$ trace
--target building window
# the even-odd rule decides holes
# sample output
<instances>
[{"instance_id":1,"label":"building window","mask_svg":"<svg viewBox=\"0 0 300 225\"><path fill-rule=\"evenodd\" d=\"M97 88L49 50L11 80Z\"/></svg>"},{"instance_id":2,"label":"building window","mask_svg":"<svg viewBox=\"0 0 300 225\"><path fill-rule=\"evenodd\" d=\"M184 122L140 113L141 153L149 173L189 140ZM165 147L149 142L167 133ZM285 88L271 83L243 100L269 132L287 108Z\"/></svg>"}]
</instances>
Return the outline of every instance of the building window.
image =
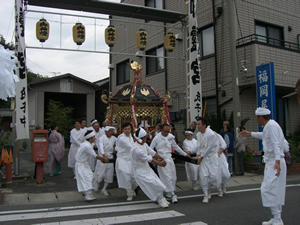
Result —
<instances>
[{"instance_id":1,"label":"building window","mask_svg":"<svg viewBox=\"0 0 300 225\"><path fill-rule=\"evenodd\" d=\"M145 6L159 9L163 9L163 0L145 0Z\"/></svg>"},{"instance_id":2,"label":"building window","mask_svg":"<svg viewBox=\"0 0 300 225\"><path fill-rule=\"evenodd\" d=\"M215 27L211 26L200 30L199 37L200 46L201 50L201 57L205 57L211 55L212 55L215 53L214 44L214 28Z\"/></svg>"},{"instance_id":3,"label":"building window","mask_svg":"<svg viewBox=\"0 0 300 225\"><path fill-rule=\"evenodd\" d=\"M146 73L147 75L158 72L164 70L164 58L162 58L164 55L164 50L163 46L162 46L151 49L150 51L146 51L146 55L161 56L159 57L146 57Z\"/></svg>"},{"instance_id":4,"label":"building window","mask_svg":"<svg viewBox=\"0 0 300 225\"><path fill-rule=\"evenodd\" d=\"M203 107L204 109L205 100L206 102L206 109L205 113L207 114L212 113L217 114L217 110L216 97L209 97L205 99L204 98L202 103L203 105L202 109Z\"/></svg>"},{"instance_id":5,"label":"building window","mask_svg":"<svg viewBox=\"0 0 300 225\"><path fill-rule=\"evenodd\" d=\"M117 64L117 85L123 84L129 82L130 80L130 69L128 64L129 62L129 60L126 60L122 62Z\"/></svg>"},{"instance_id":6,"label":"building window","mask_svg":"<svg viewBox=\"0 0 300 225\"><path fill-rule=\"evenodd\" d=\"M255 33L260 36L257 36L257 40L260 42L267 43L271 45L282 46L284 46L283 37L283 28L281 27L276 26L268 24L265 24L260 22L256 22L255 27Z\"/></svg>"}]
</instances>

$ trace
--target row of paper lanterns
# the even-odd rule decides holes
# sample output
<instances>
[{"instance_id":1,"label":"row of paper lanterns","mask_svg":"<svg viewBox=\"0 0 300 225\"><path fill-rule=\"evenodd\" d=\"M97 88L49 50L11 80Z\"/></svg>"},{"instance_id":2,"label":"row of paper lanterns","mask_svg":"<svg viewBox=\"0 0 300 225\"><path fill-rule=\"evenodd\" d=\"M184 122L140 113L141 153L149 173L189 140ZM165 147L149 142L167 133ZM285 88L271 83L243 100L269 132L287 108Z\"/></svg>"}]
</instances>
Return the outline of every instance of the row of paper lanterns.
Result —
<instances>
[{"instance_id":1,"label":"row of paper lanterns","mask_svg":"<svg viewBox=\"0 0 300 225\"><path fill-rule=\"evenodd\" d=\"M49 35L49 24L45 19L41 19L37 22L36 27L36 35L37 39L41 42L45 42L48 39ZM73 27L73 40L77 45L81 45L85 40L85 29L84 25L81 24L83 23L76 23ZM116 44L117 38L117 30L114 26L110 25L105 29L105 40L106 44L110 47L112 47ZM148 37L147 33L144 29L140 29L136 34L136 43L137 47L141 50L145 50L147 47L148 41ZM176 38L174 34L170 33L169 33L165 36L164 40L164 44L167 51L171 52L175 49L176 45Z\"/></svg>"}]
</instances>

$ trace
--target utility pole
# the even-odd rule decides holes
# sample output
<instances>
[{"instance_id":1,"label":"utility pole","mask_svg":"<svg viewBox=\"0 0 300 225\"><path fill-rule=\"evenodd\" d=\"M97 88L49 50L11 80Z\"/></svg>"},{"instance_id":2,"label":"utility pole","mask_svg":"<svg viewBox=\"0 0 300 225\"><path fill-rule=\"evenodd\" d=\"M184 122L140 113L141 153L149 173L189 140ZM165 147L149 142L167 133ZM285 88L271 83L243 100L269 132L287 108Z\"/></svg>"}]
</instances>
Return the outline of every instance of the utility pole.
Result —
<instances>
[{"instance_id":1,"label":"utility pole","mask_svg":"<svg viewBox=\"0 0 300 225\"><path fill-rule=\"evenodd\" d=\"M233 126L235 136L236 138L237 133L235 128L240 126L241 124L241 110L239 92L238 70L239 71L237 64L236 47L236 41L238 37L238 30L236 13L235 9L234 0L229 0L227 2L228 6L228 10L229 32L230 48L231 64L232 81L233 95L233 110L234 124L234 128ZM235 160L235 169L237 172L238 164L236 152L234 152Z\"/></svg>"}]
</instances>

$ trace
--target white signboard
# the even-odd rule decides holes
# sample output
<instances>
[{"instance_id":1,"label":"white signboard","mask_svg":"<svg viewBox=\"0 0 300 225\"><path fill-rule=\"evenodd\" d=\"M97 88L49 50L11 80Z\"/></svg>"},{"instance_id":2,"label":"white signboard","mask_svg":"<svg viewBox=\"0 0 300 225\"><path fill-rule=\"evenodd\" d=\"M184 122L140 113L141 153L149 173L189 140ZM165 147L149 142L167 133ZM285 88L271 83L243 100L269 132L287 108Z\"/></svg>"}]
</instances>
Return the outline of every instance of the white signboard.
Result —
<instances>
[{"instance_id":1,"label":"white signboard","mask_svg":"<svg viewBox=\"0 0 300 225\"><path fill-rule=\"evenodd\" d=\"M60 79L60 92L65 92L72 93L73 91L73 80L71 79Z\"/></svg>"},{"instance_id":2,"label":"white signboard","mask_svg":"<svg viewBox=\"0 0 300 225\"><path fill-rule=\"evenodd\" d=\"M187 63L188 79L187 90L188 88L188 122L197 121L198 117L202 117L202 97L201 76L199 50L199 44L197 30L197 22L196 5L196 1L192 0L187 1L188 7L188 26L187 24L188 32L188 40L189 46L188 44L187 54L189 54Z\"/></svg>"},{"instance_id":3,"label":"white signboard","mask_svg":"<svg viewBox=\"0 0 300 225\"><path fill-rule=\"evenodd\" d=\"M18 64L17 75L19 78L19 82L16 83L16 131L17 135L16 140L24 139L28 139L29 135L28 122L29 122L28 113L27 78L26 70L25 41L24 17L23 4L23 0L15 0L15 42L16 52L18 60Z\"/></svg>"}]
</instances>

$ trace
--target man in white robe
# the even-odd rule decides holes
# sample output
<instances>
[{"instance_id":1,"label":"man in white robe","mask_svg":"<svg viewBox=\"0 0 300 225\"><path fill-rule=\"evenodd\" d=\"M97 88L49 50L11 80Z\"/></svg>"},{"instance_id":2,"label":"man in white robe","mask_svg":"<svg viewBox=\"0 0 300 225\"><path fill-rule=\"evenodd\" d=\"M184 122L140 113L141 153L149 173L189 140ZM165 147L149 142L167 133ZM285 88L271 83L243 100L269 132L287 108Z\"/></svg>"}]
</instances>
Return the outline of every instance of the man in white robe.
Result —
<instances>
[{"instance_id":1,"label":"man in white robe","mask_svg":"<svg viewBox=\"0 0 300 225\"><path fill-rule=\"evenodd\" d=\"M85 194L85 198L88 202L89 201L97 199L92 195L93 183L93 173L89 165L89 158L90 156L96 159L101 160L104 162L108 162L108 160L96 154L93 148L92 144L95 140L95 132L90 130L85 133L84 137L85 141L81 144L75 156L76 162L75 166L76 174L76 180L77 184L78 192L84 192Z\"/></svg>"},{"instance_id":2,"label":"man in white robe","mask_svg":"<svg viewBox=\"0 0 300 225\"><path fill-rule=\"evenodd\" d=\"M86 124L86 120L84 119L83 119L80 121L81 129L84 130L84 135L87 130Z\"/></svg>"},{"instance_id":3,"label":"man in white robe","mask_svg":"<svg viewBox=\"0 0 300 225\"><path fill-rule=\"evenodd\" d=\"M194 153L196 151L199 167L200 183L204 194L203 203L208 203L210 197L210 193L209 191L212 186L216 187L218 191L218 196L223 198L223 194L221 186L221 174L220 161L218 155L220 148L219 142L217 137L214 132L208 126L206 118L199 118L197 125L199 131L197 135L197 147L191 150L191 153Z\"/></svg>"},{"instance_id":4,"label":"man in white robe","mask_svg":"<svg viewBox=\"0 0 300 225\"><path fill-rule=\"evenodd\" d=\"M123 132L118 138L116 143L116 147L115 149L117 153L116 165L115 167L117 178L118 183L118 187L126 190L127 194L127 201L132 201L133 198L136 194L134 190L136 189L138 185L137 184L135 180L132 165L131 159L131 155L130 153L134 143L132 136L132 125L128 122L127 122L122 125L122 132Z\"/></svg>"},{"instance_id":5,"label":"man in white robe","mask_svg":"<svg viewBox=\"0 0 300 225\"><path fill-rule=\"evenodd\" d=\"M104 185L102 189L101 188L101 193L105 196L109 196L109 195L106 189L109 184L109 183L113 183L114 165L113 163L105 163L105 164L100 161L97 161L94 173L95 189L98 189L99 185L99 183L103 181L104 179ZM105 134L100 137L97 142L98 151L98 155L102 156L104 158L113 159L113 153L117 138L113 135L115 128L110 126L106 126L104 130Z\"/></svg>"},{"instance_id":6,"label":"man in white robe","mask_svg":"<svg viewBox=\"0 0 300 225\"><path fill-rule=\"evenodd\" d=\"M257 121L260 126L264 126L263 132L251 132L244 130L239 133L241 137L248 137L250 136L255 138L262 139L263 143L264 157L265 164L264 177L261 187L261 191L262 203L264 207L269 207L273 216L271 220L261 223L264 225L283 225L283 222L281 218L282 207L285 201L286 177L286 164L284 158L284 142L285 138L281 128L278 123L270 118L271 110L264 108L258 108L255 112Z\"/></svg>"},{"instance_id":7,"label":"man in white robe","mask_svg":"<svg viewBox=\"0 0 300 225\"><path fill-rule=\"evenodd\" d=\"M229 172L227 159L223 152L224 152L227 146L226 143L221 135L215 132L214 132L219 141L219 150L218 154L220 161L220 166L222 178L221 185L223 194L227 193L226 192L226 185L228 185L229 180L231 176L230 172Z\"/></svg>"},{"instance_id":8,"label":"man in white robe","mask_svg":"<svg viewBox=\"0 0 300 225\"><path fill-rule=\"evenodd\" d=\"M198 184L199 176L198 174L199 170L199 165L197 165L187 162L185 162L185 167L187 178L188 181L192 181L192 187L194 191L199 190ZM192 149L197 146L197 140L193 138L194 131L193 133L192 129L187 129L185 132L186 138L183 142L182 149L187 153Z\"/></svg>"},{"instance_id":9,"label":"man in white robe","mask_svg":"<svg viewBox=\"0 0 300 225\"><path fill-rule=\"evenodd\" d=\"M102 124L102 128L101 128L105 133L105 128L107 125L106 121L103 121Z\"/></svg>"},{"instance_id":10,"label":"man in white robe","mask_svg":"<svg viewBox=\"0 0 300 225\"><path fill-rule=\"evenodd\" d=\"M167 163L163 158L146 144L147 136L147 132L142 128L140 128L135 132L134 136L136 139L138 141L134 143L131 152L132 157L131 158L134 171L135 180L138 184L144 193L153 201L158 201L159 206L163 208L169 207L169 202L163 197L163 193L166 188L165 186L154 172L149 166L148 162L159 165L161 167L165 167ZM157 159L162 161L155 160Z\"/></svg>"},{"instance_id":11,"label":"man in white robe","mask_svg":"<svg viewBox=\"0 0 300 225\"><path fill-rule=\"evenodd\" d=\"M193 132L193 138L197 140L197 133L199 132L197 128L197 122L196 121L192 121L192 124L191 122L190 126Z\"/></svg>"},{"instance_id":12,"label":"man in white robe","mask_svg":"<svg viewBox=\"0 0 300 225\"><path fill-rule=\"evenodd\" d=\"M76 178L75 167L76 159L75 161L75 156L79 147L84 140L84 132L81 128L81 125L79 121L75 121L75 128L72 129L70 133L70 143L71 143L69 152L68 157L68 167L73 169L74 177L75 180Z\"/></svg>"},{"instance_id":13,"label":"man in white robe","mask_svg":"<svg viewBox=\"0 0 300 225\"><path fill-rule=\"evenodd\" d=\"M93 121L92 126L93 129L95 133L95 142L93 143L93 147L96 152L97 152L98 149L97 146L98 139L103 135L104 135L104 132L101 128L100 130L100 126L99 122L97 122ZM96 162L96 160L94 158L90 157L89 162L90 166L93 172L95 170ZM88 129L89 131L89 128Z\"/></svg>"},{"instance_id":14,"label":"man in white robe","mask_svg":"<svg viewBox=\"0 0 300 225\"><path fill-rule=\"evenodd\" d=\"M172 153L172 148L179 153L184 156L187 156L187 152L186 154L175 142L175 138L172 134L168 133L170 132L170 126L167 124L163 124L161 127L161 132L154 137L150 146L151 149L156 149L157 153L163 157L167 163L167 166L163 167L158 167L158 173L161 180L166 187L166 195L167 197L171 197L172 203L176 203L178 202L177 197L174 192L176 189L176 182L177 178L176 174L176 170L174 162L172 158L171 151Z\"/></svg>"}]
</instances>

